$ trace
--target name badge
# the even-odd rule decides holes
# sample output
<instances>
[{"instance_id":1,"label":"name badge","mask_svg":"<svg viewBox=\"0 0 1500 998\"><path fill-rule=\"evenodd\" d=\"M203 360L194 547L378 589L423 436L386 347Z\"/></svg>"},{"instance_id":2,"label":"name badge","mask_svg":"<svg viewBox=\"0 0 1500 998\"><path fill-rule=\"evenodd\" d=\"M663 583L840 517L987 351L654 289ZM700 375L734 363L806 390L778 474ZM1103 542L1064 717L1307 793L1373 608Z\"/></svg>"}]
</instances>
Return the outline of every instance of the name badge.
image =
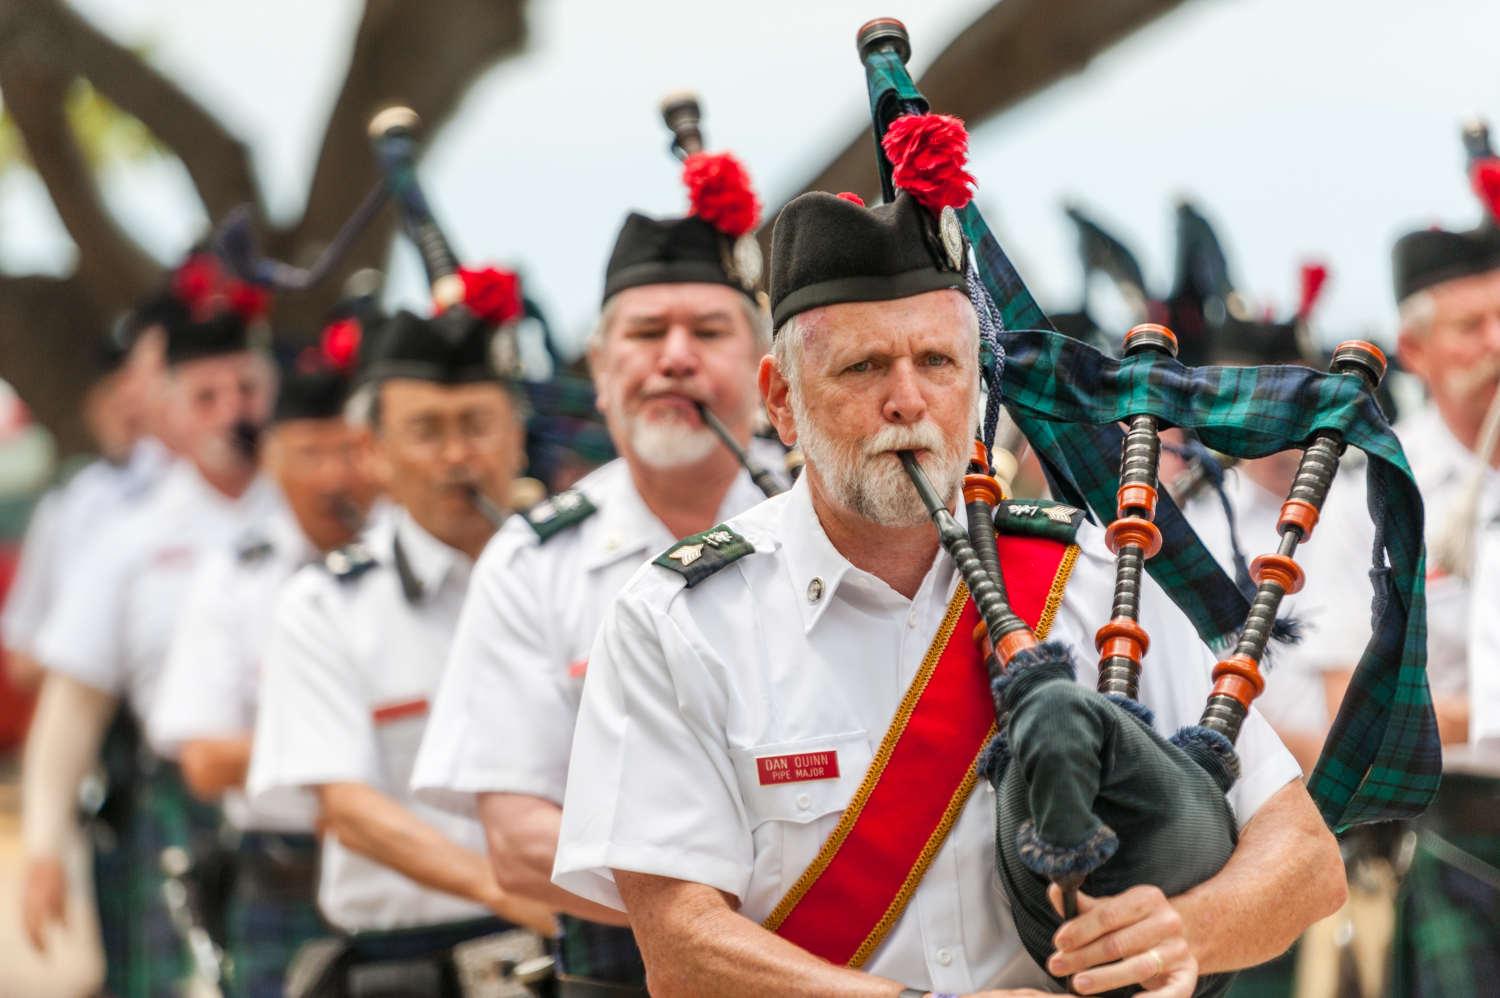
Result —
<instances>
[{"instance_id":1,"label":"name badge","mask_svg":"<svg viewBox=\"0 0 1500 998\"><path fill-rule=\"evenodd\" d=\"M372 709L373 722L378 726L391 723L413 717L425 715L428 711L429 705L426 697L411 700L388 704Z\"/></svg>"},{"instance_id":2,"label":"name badge","mask_svg":"<svg viewBox=\"0 0 1500 998\"><path fill-rule=\"evenodd\" d=\"M760 786L837 779L840 775L837 753L834 749L796 754L788 754L756 757L756 765Z\"/></svg>"}]
</instances>

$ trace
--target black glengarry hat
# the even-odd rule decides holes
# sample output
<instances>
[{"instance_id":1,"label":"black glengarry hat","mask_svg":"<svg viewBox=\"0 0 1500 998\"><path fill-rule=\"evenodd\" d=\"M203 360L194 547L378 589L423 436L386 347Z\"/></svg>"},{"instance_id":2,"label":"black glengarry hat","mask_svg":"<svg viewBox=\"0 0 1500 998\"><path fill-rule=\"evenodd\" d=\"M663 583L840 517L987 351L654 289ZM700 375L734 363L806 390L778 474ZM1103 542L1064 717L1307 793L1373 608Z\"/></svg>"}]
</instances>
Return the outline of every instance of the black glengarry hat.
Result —
<instances>
[{"instance_id":1,"label":"black glengarry hat","mask_svg":"<svg viewBox=\"0 0 1500 998\"><path fill-rule=\"evenodd\" d=\"M948 260L932 213L906 190L900 190L893 202L871 208L845 197L822 192L810 192L791 201L778 216L773 233L770 284L773 329L779 328L790 318L804 311L838 303L894 300L941 289L954 289L968 294L965 278Z\"/></svg>"},{"instance_id":2,"label":"black glengarry hat","mask_svg":"<svg viewBox=\"0 0 1500 998\"><path fill-rule=\"evenodd\" d=\"M408 378L447 384L460 384L502 380L503 358L495 357L497 341L512 342L497 335L495 326L472 315L460 316L457 310L429 318L423 318L403 309L366 329L360 381L368 382L394 378Z\"/></svg>"},{"instance_id":3,"label":"black glengarry hat","mask_svg":"<svg viewBox=\"0 0 1500 998\"><path fill-rule=\"evenodd\" d=\"M1476 118L1465 125L1463 137L1468 157L1468 170L1471 186L1485 207L1485 219L1473 230L1454 232L1435 227L1410 233L1398 240L1392 251L1393 285L1398 304L1413 294L1447 281L1480 274L1500 267L1500 160L1491 148L1487 126Z\"/></svg>"},{"instance_id":4,"label":"black glengarry hat","mask_svg":"<svg viewBox=\"0 0 1500 998\"><path fill-rule=\"evenodd\" d=\"M249 329L251 324L263 318L269 309L271 297L265 290L228 275L216 257L206 253L193 253L172 274L167 288L141 305L133 315L127 335L131 340L141 331L154 325L160 325L166 333L166 360L172 364L249 350Z\"/></svg>"},{"instance_id":5,"label":"black glengarry hat","mask_svg":"<svg viewBox=\"0 0 1500 998\"><path fill-rule=\"evenodd\" d=\"M283 366L272 421L276 423L287 421L308 419L321 420L341 417L350 392L349 379L341 372L324 366L307 371L301 363Z\"/></svg>"},{"instance_id":6,"label":"black glengarry hat","mask_svg":"<svg viewBox=\"0 0 1500 998\"><path fill-rule=\"evenodd\" d=\"M743 164L731 153L698 151L684 159L682 179L689 192L690 210L687 217L656 219L634 212L627 216L606 269L604 300L628 288L654 284L705 283L731 286L754 299L762 268L759 246L752 235L760 219L761 206Z\"/></svg>"},{"instance_id":7,"label":"black glengarry hat","mask_svg":"<svg viewBox=\"0 0 1500 998\"><path fill-rule=\"evenodd\" d=\"M625 220L607 267L604 294L605 301L622 290L644 285L678 283L707 283L725 285L745 292L744 282L729 273L733 263L733 242L697 215L680 218L654 219L639 213L631 213Z\"/></svg>"}]
</instances>

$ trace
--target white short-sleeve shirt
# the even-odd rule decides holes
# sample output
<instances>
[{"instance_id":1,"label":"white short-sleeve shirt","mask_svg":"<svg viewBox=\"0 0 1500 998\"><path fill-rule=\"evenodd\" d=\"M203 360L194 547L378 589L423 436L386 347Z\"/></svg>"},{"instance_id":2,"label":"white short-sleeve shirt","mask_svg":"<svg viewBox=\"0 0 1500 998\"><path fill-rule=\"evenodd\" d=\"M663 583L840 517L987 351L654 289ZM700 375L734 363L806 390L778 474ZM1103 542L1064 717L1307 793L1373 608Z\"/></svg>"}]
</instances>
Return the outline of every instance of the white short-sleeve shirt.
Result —
<instances>
[{"instance_id":1,"label":"white short-sleeve shirt","mask_svg":"<svg viewBox=\"0 0 1500 998\"><path fill-rule=\"evenodd\" d=\"M1266 652L1266 690L1256 700L1256 706L1279 730L1322 735L1329 723L1325 687L1320 672L1303 663L1302 644L1271 643ZM1225 474L1224 493L1234 512L1236 533L1247 567L1257 556L1276 551L1281 538L1277 526L1285 496L1275 496L1232 467ZM1184 515L1217 562L1233 578L1235 571L1229 521L1218 492L1207 489L1184 506ZM1305 636L1311 634L1327 623L1326 587L1310 571L1303 591L1283 599L1278 616L1297 620Z\"/></svg>"},{"instance_id":2,"label":"white short-sleeve shirt","mask_svg":"<svg viewBox=\"0 0 1500 998\"><path fill-rule=\"evenodd\" d=\"M472 570L470 558L433 537L400 509L365 533L360 543L375 561L367 570L335 575L326 563L301 569L282 589L264 665L248 790L253 801L273 791L347 782L364 783L390 796L455 843L481 853L486 847L478 820L439 810L417 801L409 792L411 770L428 718L429 701L437 691ZM325 917L348 932L432 925L485 916L489 910L468 900L423 887L399 873L349 849L330 833L323 838L319 902ZM409 600L395 561L397 537L421 596ZM345 548L329 556L341 571L349 563Z\"/></svg>"},{"instance_id":3,"label":"white short-sleeve shirt","mask_svg":"<svg viewBox=\"0 0 1500 998\"><path fill-rule=\"evenodd\" d=\"M175 759L183 743L197 739L237 737L254 731L261 667L281 586L297 571L317 559L319 553L304 534L289 508L282 506L231 544L208 553L195 573L170 644L166 666L148 723L148 738L157 752ZM252 805L240 789L229 789L223 797L224 816L237 828L292 832L312 832L317 803L306 790L265 795Z\"/></svg>"},{"instance_id":4,"label":"white short-sleeve shirt","mask_svg":"<svg viewBox=\"0 0 1500 998\"><path fill-rule=\"evenodd\" d=\"M1500 521L1491 521L1481 535L1475 561L1475 575L1472 585L1473 608L1470 617L1470 635L1468 655L1470 707L1469 744L1491 763L1500 763Z\"/></svg>"},{"instance_id":5,"label":"white short-sleeve shirt","mask_svg":"<svg viewBox=\"0 0 1500 998\"><path fill-rule=\"evenodd\" d=\"M1367 507L1366 478L1362 467L1339 472L1312 538L1298 551L1328 608L1317 629L1309 633L1299 651L1299 659L1316 669L1333 670L1353 668L1371 636L1370 606L1373 590L1368 576L1375 530ZM1475 456L1456 439L1433 406L1395 426L1424 504L1426 541L1429 547L1446 524L1449 510L1473 472ZM1462 695L1467 692L1470 586L1459 578L1441 573L1428 558L1426 586L1428 643L1427 678L1434 696ZM1479 522L1486 523L1500 513L1500 474L1490 469L1483 484Z\"/></svg>"},{"instance_id":6,"label":"white short-sleeve shirt","mask_svg":"<svg viewBox=\"0 0 1500 998\"><path fill-rule=\"evenodd\" d=\"M474 794L489 791L529 794L562 804L573 734L589 653L606 608L640 567L677 540L640 497L624 460L619 458L590 474L574 487L594 504L598 512L543 541L523 517L513 517L480 557L412 780L419 799L464 813L474 813ZM744 512L766 497L742 471L724 498L717 523Z\"/></svg>"},{"instance_id":7,"label":"white short-sleeve shirt","mask_svg":"<svg viewBox=\"0 0 1500 998\"><path fill-rule=\"evenodd\" d=\"M56 599L66 568L76 562L96 533L129 508L157 483L173 460L171 453L155 438L144 438L133 445L127 462L118 466L100 458L79 471L63 487L48 492L38 504L29 523L17 570L0 616L0 629L6 648L35 655L35 641Z\"/></svg>"},{"instance_id":8,"label":"white short-sleeve shirt","mask_svg":"<svg viewBox=\"0 0 1500 998\"><path fill-rule=\"evenodd\" d=\"M189 461L177 461L149 494L99 532L68 570L56 603L37 639L37 657L47 667L109 694L126 697L143 725L150 716L174 626L191 589L193 571L208 553L228 543L284 501L271 481L258 476L239 498L231 499L208 484Z\"/></svg>"},{"instance_id":9,"label":"white short-sleeve shirt","mask_svg":"<svg viewBox=\"0 0 1500 998\"><path fill-rule=\"evenodd\" d=\"M810 865L856 791L937 631L960 577L941 549L914 599L908 600L842 557L823 533L804 481L786 495L766 502L728 524L757 549L689 590L678 573L648 564L612 605L593 649L572 754L554 882L574 893L620 909L612 869L625 869L706 884L740 898L742 916L761 923ZM993 979L1022 950L994 870L994 794L982 780L900 918L865 967L871 972L936 992L971 993ZM1213 659L1184 616L1148 577L1143 586L1141 622L1153 639L1141 679L1141 697L1164 735L1198 720L1210 691ZM1110 614L1115 568L1097 527L1086 524L1078 531L1081 553L1049 636L1073 646L1082 683L1095 683L1093 635ZM1238 741L1244 774L1229 798L1241 825L1275 792L1301 775L1298 766L1257 712L1250 712ZM787 785L759 785L756 757L815 750L838 753L838 778Z\"/></svg>"}]
</instances>

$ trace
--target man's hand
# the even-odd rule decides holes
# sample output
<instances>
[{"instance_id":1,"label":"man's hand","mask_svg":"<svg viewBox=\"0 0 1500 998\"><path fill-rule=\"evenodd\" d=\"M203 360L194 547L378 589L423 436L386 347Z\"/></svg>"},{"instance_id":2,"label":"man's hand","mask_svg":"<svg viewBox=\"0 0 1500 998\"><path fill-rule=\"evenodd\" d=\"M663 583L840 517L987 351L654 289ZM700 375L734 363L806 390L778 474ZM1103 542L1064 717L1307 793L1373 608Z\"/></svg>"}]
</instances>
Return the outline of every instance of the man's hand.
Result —
<instances>
[{"instance_id":1,"label":"man's hand","mask_svg":"<svg viewBox=\"0 0 1500 998\"><path fill-rule=\"evenodd\" d=\"M1110 898L1097 899L1078 893L1078 916L1062 925L1052 939L1057 950L1048 960L1047 971L1062 978L1073 974L1072 987L1077 994L1094 994L1134 984L1144 985L1148 998L1190 998L1198 980L1198 966L1184 935L1182 919L1159 888L1142 885ZM1063 910L1061 888L1049 886L1049 898L1060 915Z\"/></svg>"},{"instance_id":2,"label":"man's hand","mask_svg":"<svg viewBox=\"0 0 1500 998\"><path fill-rule=\"evenodd\" d=\"M34 948L39 952L46 953L46 929L50 923L55 922L66 925L66 902L67 884L65 871L60 861L53 857L37 857L28 862L22 893L22 917L27 934Z\"/></svg>"}]
</instances>

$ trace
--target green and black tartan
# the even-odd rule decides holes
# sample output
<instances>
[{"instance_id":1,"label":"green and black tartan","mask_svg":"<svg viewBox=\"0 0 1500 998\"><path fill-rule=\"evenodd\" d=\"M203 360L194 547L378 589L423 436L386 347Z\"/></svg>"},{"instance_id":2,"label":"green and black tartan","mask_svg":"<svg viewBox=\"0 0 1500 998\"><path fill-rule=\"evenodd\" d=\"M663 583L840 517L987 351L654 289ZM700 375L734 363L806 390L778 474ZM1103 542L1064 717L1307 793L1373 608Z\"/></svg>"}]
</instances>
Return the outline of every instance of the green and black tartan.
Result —
<instances>
[{"instance_id":1,"label":"green and black tartan","mask_svg":"<svg viewBox=\"0 0 1500 998\"><path fill-rule=\"evenodd\" d=\"M1336 830L1366 822L1406 818L1421 813L1435 794L1441 773L1440 744L1425 675L1426 644L1422 502L1399 444L1370 392L1352 375L1325 375L1300 367L1190 368L1154 354L1119 362L1053 331L971 200L958 214L974 252L979 276L1001 313L1002 399L1047 470L1055 498L1091 509L1105 523L1114 519L1122 436L1117 422L1132 414L1151 413L1167 424L1195 429L1205 445L1236 457L1255 457L1305 445L1315 430L1332 428L1369 457L1368 496L1376 534L1371 636L1308 787L1327 824ZM1171 499L1163 493L1156 515L1164 546L1146 567L1210 645L1219 648L1244 625L1249 603L1203 545ZM882 182L888 201L893 195L890 166L878 142L893 118L929 108L898 56L886 51L867 58L867 80Z\"/></svg>"},{"instance_id":2,"label":"green and black tartan","mask_svg":"<svg viewBox=\"0 0 1500 998\"><path fill-rule=\"evenodd\" d=\"M562 931L555 943L558 971L571 976L605 981L617 984L641 987L645 985L645 967L631 929L588 921L564 914L559 919Z\"/></svg>"},{"instance_id":3,"label":"green and black tartan","mask_svg":"<svg viewBox=\"0 0 1500 998\"><path fill-rule=\"evenodd\" d=\"M220 809L198 801L189 793L176 766L151 754L149 748L137 747L138 768L128 794L128 813L119 816L124 833L113 836L113 843L96 842L96 888L106 948L106 990L117 998L178 998L192 968L190 955L173 925L162 896L161 851L171 845L182 846L194 857L209 856L216 848ZM113 849L99 848L112 843Z\"/></svg>"},{"instance_id":4,"label":"green and black tartan","mask_svg":"<svg viewBox=\"0 0 1500 998\"><path fill-rule=\"evenodd\" d=\"M315 835L245 832L237 850L239 861L227 905L226 932L230 969L224 990L228 998L281 998L287 968L300 945L331 933L317 907L319 843Z\"/></svg>"}]
</instances>

